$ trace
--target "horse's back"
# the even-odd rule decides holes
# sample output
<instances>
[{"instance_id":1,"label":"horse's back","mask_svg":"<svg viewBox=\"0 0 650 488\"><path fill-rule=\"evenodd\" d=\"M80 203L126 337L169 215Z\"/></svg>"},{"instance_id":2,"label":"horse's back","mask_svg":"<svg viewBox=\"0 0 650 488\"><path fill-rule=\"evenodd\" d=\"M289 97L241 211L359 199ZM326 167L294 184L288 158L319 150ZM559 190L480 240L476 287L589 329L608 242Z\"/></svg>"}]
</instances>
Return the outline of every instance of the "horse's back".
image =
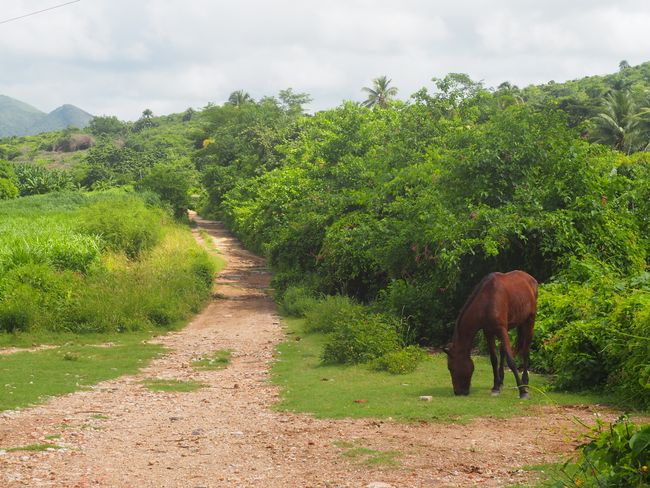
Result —
<instances>
[{"instance_id":1,"label":"horse's back","mask_svg":"<svg viewBox=\"0 0 650 488\"><path fill-rule=\"evenodd\" d=\"M537 281L526 272L517 270L506 273L492 273L486 277L482 286L483 292L479 300L485 308L485 313L495 322L500 323L507 322L508 326L517 326L534 318L536 313L537 297Z\"/></svg>"}]
</instances>

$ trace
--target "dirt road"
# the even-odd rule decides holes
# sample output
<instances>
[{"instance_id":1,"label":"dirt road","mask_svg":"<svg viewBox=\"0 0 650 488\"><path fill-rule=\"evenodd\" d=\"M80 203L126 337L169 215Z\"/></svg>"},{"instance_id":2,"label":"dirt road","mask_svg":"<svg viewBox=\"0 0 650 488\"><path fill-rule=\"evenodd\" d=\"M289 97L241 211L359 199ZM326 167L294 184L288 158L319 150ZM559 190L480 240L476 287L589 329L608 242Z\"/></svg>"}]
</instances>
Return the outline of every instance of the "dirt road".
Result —
<instances>
[{"instance_id":1,"label":"dirt road","mask_svg":"<svg viewBox=\"0 0 650 488\"><path fill-rule=\"evenodd\" d=\"M538 416L505 420L481 419L467 425L403 424L370 420L323 421L308 416L274 412L270 407L277 400L278 389L267 381L276 345L284 335L273 302L264 291L270 279L262 261L244 250L219 224L198 219L200 226L210 233L228 264L218 279L218 295L186 328L158 339L170 350L136 375L102 383L92 389L56 398L39 407L0 413L0 450L41 442L54 442L65 449L29 453L0 451L0 487L355 487L502 486L526 480L531 475L517 467L548 461L573 448L567 441L575 427L570 418L575 415L589 421L593 413L581 410L546 410ZM381 451L400 451L399 465L366 465L357 458L343 456L345 444ZM208 386L191 393L151 392L140 383L145 378L195 380ZM192 360L220 349L234 350L231 364L221 371L198 371L190 366Z\"/></svg>"}]
</instances>

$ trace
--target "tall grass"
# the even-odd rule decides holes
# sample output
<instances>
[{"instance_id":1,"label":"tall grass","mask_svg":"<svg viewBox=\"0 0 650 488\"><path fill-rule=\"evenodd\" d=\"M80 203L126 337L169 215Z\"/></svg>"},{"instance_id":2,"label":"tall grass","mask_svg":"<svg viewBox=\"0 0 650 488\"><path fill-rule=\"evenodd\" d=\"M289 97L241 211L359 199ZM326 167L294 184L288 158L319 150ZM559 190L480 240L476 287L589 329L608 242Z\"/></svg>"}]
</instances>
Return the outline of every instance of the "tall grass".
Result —
<instances>
[{"instance_id":1,"label":"tall grass","mask_svg":"<svg viewBox=\"0 0 650 488\"><path fill-rule=\"evenodd\" d=\"M190 314L197 311L210 293L216 263L197 244L186 229L176 224L159 208L149 205L139 195L122 192L107 192L87 195L75 194L21 198L19 206L16 202L0 203L0 333L41 335L51 337L51 333L111 333L145 330L165 330L173 327Z\"/></svg>"}]
</instances>

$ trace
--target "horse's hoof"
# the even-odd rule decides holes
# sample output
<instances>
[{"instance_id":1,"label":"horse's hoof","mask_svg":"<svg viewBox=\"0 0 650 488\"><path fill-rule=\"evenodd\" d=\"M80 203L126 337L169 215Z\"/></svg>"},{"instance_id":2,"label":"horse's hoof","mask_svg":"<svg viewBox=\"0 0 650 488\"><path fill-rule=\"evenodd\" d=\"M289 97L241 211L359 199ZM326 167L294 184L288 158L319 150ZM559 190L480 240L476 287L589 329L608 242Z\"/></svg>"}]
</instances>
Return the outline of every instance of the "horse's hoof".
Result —
<instances>
[{"instance_id":1,"label":"horse's hoof","mask_svg":"<svg viewBox=\"0 0 650 488\"><path fill-rule=\"evenodd\" d=\"M528 400L529 398L529 394L527 393L521 393L520 395L520 399L524 400Z\"/></svg>"},{"instance_id":2,"label":"horse's hoof","mask_svg":"<svg viewBox=\"0 0 650 488\"><path fill-rule=\"evenodd\" d=\"M500 395L500 390L491 390L491 396L495 397Z\"/></svg>"}]
</instances>

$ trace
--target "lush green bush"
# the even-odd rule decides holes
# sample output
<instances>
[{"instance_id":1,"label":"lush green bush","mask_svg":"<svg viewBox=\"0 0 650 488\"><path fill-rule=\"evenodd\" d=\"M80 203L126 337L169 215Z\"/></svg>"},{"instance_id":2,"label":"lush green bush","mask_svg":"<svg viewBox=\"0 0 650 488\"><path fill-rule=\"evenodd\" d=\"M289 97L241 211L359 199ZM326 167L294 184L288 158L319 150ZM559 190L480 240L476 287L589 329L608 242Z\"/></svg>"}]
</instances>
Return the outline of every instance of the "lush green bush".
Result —
<instances>
[{"instance_id":1,"label":"lush green bush","mask_svg":"<svg viewBox=\"0 0 650 488\"><path fill-rule=\"evenodd\" d=\"M280 304L280 308L283 314L293 317L304 317L306 313L314 307L317 306L318 300L314 295L314 291L303 286L289 286L284 292Z\"/></svg>"},{"instance_id":2,"label":"lush green bush","mask_svg":"<svg viewBox=\"0 0 650 488\"><path fill-rule=\"evenodd\" d=\"M386 353L372 363L374 369L381 371L386 371L392 374L405 374L413 372L417 367L426 357L426 352L417 346L408 346L399 350Z\"/></svg>"},{"instance_id":3,"label":"lush green bush","mask_svg":"<svg viewBox=\"0 0 650 488\"><path fill-rule=\"evenodd\" d=\"M66 170L50 169L44 166L36 164L20 163L14 165L17 181L17 186L21 196L44 194L52 192L71 190L75 189L74 179L72 173Z\"/></svg>"},{"instance_id":4,"label":"lush green bush","mask_svg":"<svg viewBox=\"0 0 650 488\"><path fill-rule=\"evenodd\" d=\"M14 182L7 178L0 178L0 200L10 199L15 198L19 195L19 191L17 187Z\"/></svg>"},{"instance_id":5,"label":"lush green bush","mask_svg":"<svg viewBox=\"0 0 650 488\"><path fill-rule=\"evenodd\" d=\"M589 441L578 447L580 453L575 472L567 476L574 486L595 486L607 488L628 487L646 487L650 485L650 425L643 426L634 424L624 415L611 424L599 420L589 436Z\"/></svg>"},{"instance_id":6,"label":"lush green bush","mask_svg":"<svg viewBox=\"0 0 650 488\"><path fill-rule=\"evenodd\" d=\"M365 307L346 296L338 295L334 296L328 295L314 303L305 311L305 329L309 332L331 332L345 326L349 323L362 317L369 312Z\"/></svg>"},{"instance_id":7,"label":"lush green bush","mask_svg":"<svg viewBox=\"0 0 650 488\"><path fill-rule=\"evenodd\" d=\"M193 170L177 165L169 164L156 164L140 182L138 187L145 190L151 191L159 195L161 201L171 206L174 215L178 218L185 216L190 203L190 190L193 188L196 177Z\"/></svg>"},{"instance_id":8,"label":"lush green bush","mask_svg":"<svg viewBox=\"0 0 650 488\"><path fill-rule=\"evenodd\" d=\"M161 223L165 218L163 213L158 209L146 207L143 201L136 197L124 197L120 199L97 201L82 210L79 217L79 226L86 233L98 236L107 247L113 251L123 252L131 259L137 259L141 254L150 249L159 241L162 235Z\"/></svg>"},{"instance_id":9,"label":"lush green bush","mask_svg":"<svg viewBox=\"0 0 650 488\"><path fill-rule=\"evenodd\" d=\"M631 278L623 278L601 264L582 262L575 262L567 271L564 277L540 288L538 317L532 364L536 368L555 375L555 385L559 388L573 389L604 388L617 393L623 403L647 408L650 404L650 273L644 272Z\"/></svg>"},{"instance_id":10,"label":"lush green bush","mask_svg":"<svg viewBox=\"0 0 650 488\"><path fill-rule=\"evenodd\" d=\"M342 363L347 364L366 363L399 349L399 339L397 331L397 320L391 316L379 314L370 314L355 319L339 323L329 336L322 354L323 361L327 363Z\"/></svg>"}]
</instances>

